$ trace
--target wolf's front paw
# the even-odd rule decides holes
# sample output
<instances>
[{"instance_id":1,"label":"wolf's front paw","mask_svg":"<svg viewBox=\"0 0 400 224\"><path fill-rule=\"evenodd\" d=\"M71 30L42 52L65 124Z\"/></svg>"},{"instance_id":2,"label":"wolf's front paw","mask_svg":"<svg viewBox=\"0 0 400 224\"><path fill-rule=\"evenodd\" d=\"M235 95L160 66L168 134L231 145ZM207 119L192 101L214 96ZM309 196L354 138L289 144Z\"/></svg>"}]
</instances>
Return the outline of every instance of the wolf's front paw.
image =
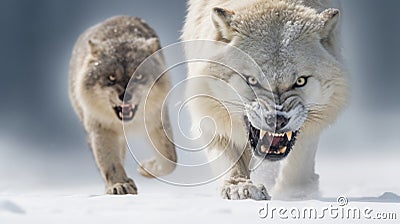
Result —
<instances>
[{"instance_id":1,"label":"wolf's front paw","mask_svg":"<svg viewBox=\"0 0 400 224\"><path fill-rule=\"evenodd\" d=\"M175 169L176 165L176 164L170 161L166 162L161 162L154 158L149 160L143 161L137 170L142 176L150 178L153 178L166 175L170 173Z\"/></svg>"},{"instance_id":2,"label":"wolf's front paw","mask_svg":"<svg viewBox=\"0 0 400 224\"><path fill-rule=\"evenodd\" d=\"M237 179L231 179L225 182L225 184L223 187L221 191L221 195L224 199L235 200L243 200L247 199L260 200L270 200L271 198L268 193L265 187L261 184L257 185L253 184L249 179L239 178L235 178Z\"/></svg>"},{"instance_id":3,"label":"wolf's front paw","mask_svg":"<svg viewBox=\"0 0 400 224\"><path fill-rule=\"evenodd\" d=\"M117 183L107 188L107 189L106 193L109 194L119 195L132 194L137 194L137 188L133 180L131 179L129 179L129 181L125 183Z\"/></svg>"}]
</instances>

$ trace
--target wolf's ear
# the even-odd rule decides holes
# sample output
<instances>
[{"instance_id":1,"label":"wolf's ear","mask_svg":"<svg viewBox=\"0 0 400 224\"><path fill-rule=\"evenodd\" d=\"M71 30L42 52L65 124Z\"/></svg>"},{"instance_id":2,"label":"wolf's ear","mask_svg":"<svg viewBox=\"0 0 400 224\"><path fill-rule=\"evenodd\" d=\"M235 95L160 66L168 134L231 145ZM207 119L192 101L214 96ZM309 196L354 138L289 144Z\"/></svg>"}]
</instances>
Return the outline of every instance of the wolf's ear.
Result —
<instances>
[{"instance_id":1,"label":"wolf's ear","mask_svg":"<svg viewBox=\"0 0 400 224\"><path fill-rule=\"evenodd\" d=\"M89 39L88 44L90 48L91 54L94 56L98 56L100 54L101 50L100 44L94 40L90 40Z\"/></svg>"},{"instance_id":2,"label":"wolf's ear","mask_svg":"<svg viewBox=\"0 0 400 224\"><path fill-rule=\"evenodd\" d=\"M330 8L332 9L327 9L320 13L320 17L322 21L323 25L321 31L320 29L320 34L322 39L329 39L331 35L335 29L339 19L340 12L338 9L334 9Z\"/></svg>"},{"instance_id":3,"label":"wolf's ear","mask_svg":"<svg viewBox=\"0 0 400 224\"><path fill-rule=\"evenodd\" d=\"M159 50L160 48L160 44L158 38L152 37L154 38L151 38L146 40L146 44L151 52L155 52Z\"/></svg>"},{"instance_id":4,"label":"wolf's ear","mask_svg":"<svg viewBox=\"0 0 400 224\"><path fill-rule=\"evenodd\" d=\"M230 11L226 9L215 7L217 8L213 8L211 17L213 22L214 26L218 33L216 38L220 41L229 42L232 40L233 36L233 31L231 27L232 18L236 14L232 11Z\"/></svg>"}]
</instances>

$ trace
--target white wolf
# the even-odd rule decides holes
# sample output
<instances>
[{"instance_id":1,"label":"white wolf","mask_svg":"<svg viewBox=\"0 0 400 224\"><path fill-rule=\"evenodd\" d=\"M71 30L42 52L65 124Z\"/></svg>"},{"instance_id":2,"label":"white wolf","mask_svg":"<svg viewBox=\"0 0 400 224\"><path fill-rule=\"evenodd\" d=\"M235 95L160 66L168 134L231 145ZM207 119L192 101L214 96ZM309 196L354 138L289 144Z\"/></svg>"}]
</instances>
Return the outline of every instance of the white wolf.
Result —
<instances>
[{"instance_id":1,"label":"white wolf","mask_svg":"<svg viewBox=\"0 0 400 224\"><path fill-rule=\"evenodd\" d=\"M270 198L265 187L269 189L274 199L302 199L318 196L319 177L315 172L315 157L320 134L324 128L333 123L345 105L348 97L348 89L345 69L342 63L338 38L338 29L339 9L337 2L325 0L248 0L244 1L224 0L189 0L189 8L182 38L186 41L193 40L211 40L225 43L232 49L239 49L252 58L258 70L235 54L223 47L220 53L218 49L211 53L226 63L235 64L241 72L234 72L229 68L211 63L188 63L188 78L197 80L188 84L187 95L209 95L213 97L198 97L191 101L189 108L194 124L200 123L201 119L208 117L213 118L216 130L202 126L202 136L205 138L214 137L206 149L210 160L217 159L216 155L224 157L223 167L229 167L221 192L222 198L266 200ZM263 159L263 170L257 169L272 179L262 185L255 185L250 179L249 165L252 155ZM195 55L203 46L186 49L186 55ZM224 81L227 85L215 84L215 80Z\"/></svg>"}]
</instances>

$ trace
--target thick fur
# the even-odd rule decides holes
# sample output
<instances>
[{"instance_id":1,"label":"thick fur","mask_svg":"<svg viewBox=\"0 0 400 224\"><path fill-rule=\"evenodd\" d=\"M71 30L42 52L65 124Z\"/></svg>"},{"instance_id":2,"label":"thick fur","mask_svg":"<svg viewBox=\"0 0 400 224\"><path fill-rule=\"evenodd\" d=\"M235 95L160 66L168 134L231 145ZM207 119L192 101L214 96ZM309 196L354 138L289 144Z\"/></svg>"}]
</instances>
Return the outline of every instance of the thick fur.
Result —
<instances>
[{"instance_id":1,"label":"thick fur","mask_svg":"<svg viewBox=\"0 0 400 224\"><path fill-rule=\"evenodd\" d=\"M261 74L250 69L251 66L242 65L240 69L257 80L259 85L252 88L261 99L253 97L248 85L238 74L210 65L204 66L188 63L188 78L213 77L229 84L244 100L244 108L228 104L236 97L228 95L230 91L207 80L191 82L187 89L187 95L210 94L214 99L206 98L196 99L188 105L195 126L204 117L212 117L217 130L202 129L203 138L215 137L207 150L211 161L217 155L223 156L227 167L233 166L227 174L221 192L222 198L233 199L247 199L264 200L270 198L265 189L266 186L274 199L302 199L318 196L318 176L315 172L315 158L319 137L323 129L334 122L346 103L348 92L346 73L343 67L340 52L338 25L339 14L338 5L335 1L323 0L248 0L244 1L226 0L188 0L188 12L182 35L182 40L212 40L222 42L239 49L249 56L263 72ZM261 116L257 110L266 111L270 108L281 108L281 113L292 116L293 122L288 125L287 129L299 131L293 150L283 161L276 162L264 161L257 171L271 179L262 186L253 184L250 178L249 164L252 157L252 153L248 143L248 129L242 116L255 114ZM293 85L300 76L309 76L307 86L294 90ZM186 48L186 55L192 55L203 47L199 44L198 48ZM255 124L263 127L265 123L253 119ZM274 97L265 96L267 88ZM238 161L234 159L238 153L242 153ZM247 60L236 60L236 65L241 63ZM221 104L228 103L223 106L216 103L215 97ZM225 51L224 60L230 57ZM218 55L217 51L210 54ZM299 105L295 109L293 105Z\"/></svg>"},{"instance_id":2,"label":"thick fur","mask_svg":"<svg viewBox=\"0 0 400 224\"><path fill-rule=\"evenodd\" d=\"M70 62L69 93L71 102L87 133L87 140L106 184L106 192L110 194L137 194L137 188L133 180L128 177L123 166L126 152L126 145L122 123L112 106L124 104L120 96L129 93L132 97L123 101L139 107L133 119L124 123L125 131L140 131L145 134L144 125L145 124L152 143L157 152L155 158L142 162L138 170L143 176L150 177L168 174L175 168L176 156L173 144L168 140L167 135L171 136L167 113L161 113L163 102L170 87L168 79L164 74L158 81L154 74L161 74L164 68L164 62L161 55L153 61L151 68L145 68L139 73L135 73L136 70L141 63L161 47L156 33L142 20L134 17L118 16L107 20L85 31L79 38L74 48ZM136 81L136 76L132 78L134 73L140 76L140 80ZM146 120L143 115L146 107ZM113 83L108 79L112 75ZM128 89L126 89L132 77Z\"/></svg>"}]
</instances>

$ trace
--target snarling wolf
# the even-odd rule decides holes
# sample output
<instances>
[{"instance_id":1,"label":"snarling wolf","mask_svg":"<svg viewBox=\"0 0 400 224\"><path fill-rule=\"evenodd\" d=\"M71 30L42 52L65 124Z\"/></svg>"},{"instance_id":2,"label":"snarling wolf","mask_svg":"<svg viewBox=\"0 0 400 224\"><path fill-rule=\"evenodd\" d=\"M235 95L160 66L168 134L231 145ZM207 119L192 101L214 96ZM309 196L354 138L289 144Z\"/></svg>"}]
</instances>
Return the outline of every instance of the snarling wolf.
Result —
<instances>
[{"instance_id":1,"label":"snarling wolf","mask_svg":"<svg viewBox=\"0 0 400 224\"><path fill-rule=\"evenodd\" d=\"M106 184L106 193L111 194L137 194L137 188L133 180L128 177L123 165L126 152L126 144L124 131L139 131L146 133L143 127L146 127L152 144L157 151L156 157L142 162L138 169L141 174L147 177L161 176L171 172L175 169L176 155L174 145L169 139L171 135L167 110L161 106L169 90L170 86L167 76L158 76L164 72L164 60L162 55L155 55L145 64L149 66L141 66L140 71L136 70L149 56L160 49L160 43L155 31L142 20L138 18L126 16L117 16L109 19L85 31L79 38L74 48L70 62L69 93L72 104L82 123L87 133L87 140Z\"/></svg>"},{"instance_id":2,"label":"snarling wolf","mask_svg":"<svg viewBox=\"0 0 400 224\"><path fill-rule=\"evenodd\" d=\"M226 0L189 0L187 16L183 31L182 39L186 41L197 40L208 40L226 44L223 48L214 50L211 54L230 65L234 64L239 70L230 69L229 66L220 66L213 63L188 63L188 77L199 81L191 83L187 90L187 94L192 95L200 94L214 96L197 98L188 105L194 125L200 124L201 119L206 117L214 120L216 131L201 127L203 138L214 137L207 148L210 161L222 156L229 169L221 190L222 197L229 199L246 199L265 200L270 198L269 190L273 198L308 198L318 195L319 176L315 172L315 157L319 138L323 129L334 122L346 103L348 96L347 79L340 52L338 23L340 16L339 8L336 2L327 0L248 0L244 1ZM250 162L253 157L259 158L270 167L278 167L278 172L271 169L257 171L273 177L271 183L255 184L250 179ZM235 54L237 48L252 60L258 69ZM186 55L195 55L199 48L186 48ZM216 84L216 79L228 85Z\"/></svg>"}]
</instances>

